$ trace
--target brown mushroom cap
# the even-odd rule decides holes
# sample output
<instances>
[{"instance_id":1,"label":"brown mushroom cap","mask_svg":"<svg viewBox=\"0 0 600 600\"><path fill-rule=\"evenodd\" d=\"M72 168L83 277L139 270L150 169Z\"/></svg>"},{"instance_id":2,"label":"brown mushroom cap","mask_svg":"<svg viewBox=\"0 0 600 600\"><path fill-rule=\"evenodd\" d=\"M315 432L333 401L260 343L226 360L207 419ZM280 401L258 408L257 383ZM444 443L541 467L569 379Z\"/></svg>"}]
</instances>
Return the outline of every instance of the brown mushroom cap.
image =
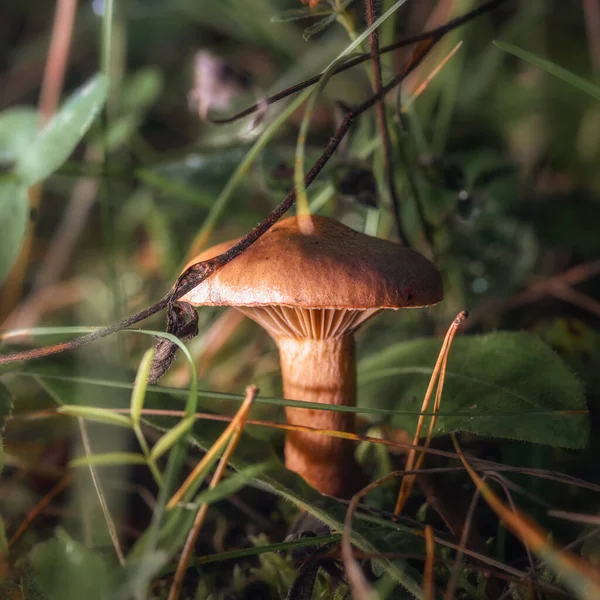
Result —
<instances>
[{"instance_id":1,"label":"brown mushroom cap","mask_svg":"<svg viewBox=\"0 0 600 600\"><path fill-rule=\"evenodd\" d=\"M360 325L381 310L426 306L439 302L443 296L441 278L434 266L419 253L393 243L357 232L332 219L317 216L290 217L276 224L247 250L180 299L194 305L219 305L232 306L263 326L273 338L279 349L285 397L328 405L351 406L356 405L356 366L353 333ZM322 493L349 498L362 484L360 469L355 461L353 443L349 440L326 436L306 430L286 432L285 465ZM286 411L288 423L310 428L354 433L356 429L354 413L287 406ZM231 241L216 246L197 256L190 265L223 253L236 242Z\"/></svg>"},{"instance_id":2,"label":"brown mushroom cap","mask_svg":"<svg viewBox=\"0 0 600 600\"><path fill-rule=\"evenodd\" d=\"M321 216L294 217L279 222L237 258L227 264L181 299L197 306L206 305L249 307L281 306L308 309L381 310L428 306L440 302L443 296L441 277L436 268L418 252L383 239L372 237L351 229L337 221ZM235 244L237 239L212 247L194 258L189 264L209 259L224 252ZM303 233L299 226L299 219L312 219L312 234Z\"/></svg>"}]
</instances>

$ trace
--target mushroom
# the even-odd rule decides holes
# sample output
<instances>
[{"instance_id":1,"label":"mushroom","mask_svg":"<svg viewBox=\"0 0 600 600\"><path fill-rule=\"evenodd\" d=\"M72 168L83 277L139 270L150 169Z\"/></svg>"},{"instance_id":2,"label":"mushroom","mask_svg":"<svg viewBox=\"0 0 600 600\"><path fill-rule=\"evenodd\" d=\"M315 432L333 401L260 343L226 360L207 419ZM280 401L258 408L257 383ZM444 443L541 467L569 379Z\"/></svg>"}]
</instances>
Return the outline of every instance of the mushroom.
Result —
<instances>
[{"instance_id":1,"label":"mushroom","mask_svg":"<svg viewBox=\"0 0 600 600\"><path fill-rule=\"evenodd\" d=\"M335 406L356 406L356 361L353 335L360 325L382 310L428 306L441 301L443 294L440 274L425 257L411 249L357 232L330 218L309 215L288 218L276 224L246 251L180 299L194 306L232 306L259 324L271 335L279 350L285 398ZM354 458L354 443L349 440L307 431L287 431L285 443L285 463L287 468L299 474L314 488L328 495L348 497L360 487L360 470ZM287 423L314 428L355 433L355 413L286 407ZM217 245L198 255L190 264L209 259L225 251L234 244L236 240ZM310 234L304 233L307 229L303 219L311 219Z\"/></svg>"}]
</instances>

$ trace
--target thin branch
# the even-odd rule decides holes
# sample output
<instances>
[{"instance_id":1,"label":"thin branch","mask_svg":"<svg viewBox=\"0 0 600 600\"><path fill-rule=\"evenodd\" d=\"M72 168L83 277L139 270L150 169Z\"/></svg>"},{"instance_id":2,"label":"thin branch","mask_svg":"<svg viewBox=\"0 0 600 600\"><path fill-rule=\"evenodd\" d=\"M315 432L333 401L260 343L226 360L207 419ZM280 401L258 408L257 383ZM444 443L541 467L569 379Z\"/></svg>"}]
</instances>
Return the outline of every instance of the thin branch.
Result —
<instances>
[{"instance_id":1,"label":"thin branch","mask_svg":"<svg viewBox=\"0 0 600 600\"><path fill-rule=\"evenodd\" d=\"M490 0L477 8L448 22L441 26L396 42L380 48L379 53L383 54L418 43L436 36L442 36L473 19L493 10L509 0ZM234 122L268 106L297 93L319 82L325 73L321 73L304 81L289 87L266 98L261 99L260 103L255 104L231 116L222 118L206 118L211 122L217 124L225 124ZM333 72L332 76L345 71L372 58L370 53L365 53L343 64Z\"/></svg>"},{"instance_id":2,"label":"thin branch","mask_svg":"<svg viewBox=\"0 0 600 600\"><path fill-rule=\"evenodd\" d=\"M410 245L402 224L402 218L393 167L393 152L389 133L386 108L384 98L380 99L376 106L378 126L383 144L384 166L394 215L397 234L401 243L406 246ZM373 74L373 91L377 94L382 90L382 73L379 44L379 29L374 29L369 36ZM375 0L365 0L367 25L370 27L377 18L377 11Z\"/></svg>"}]
</instances>

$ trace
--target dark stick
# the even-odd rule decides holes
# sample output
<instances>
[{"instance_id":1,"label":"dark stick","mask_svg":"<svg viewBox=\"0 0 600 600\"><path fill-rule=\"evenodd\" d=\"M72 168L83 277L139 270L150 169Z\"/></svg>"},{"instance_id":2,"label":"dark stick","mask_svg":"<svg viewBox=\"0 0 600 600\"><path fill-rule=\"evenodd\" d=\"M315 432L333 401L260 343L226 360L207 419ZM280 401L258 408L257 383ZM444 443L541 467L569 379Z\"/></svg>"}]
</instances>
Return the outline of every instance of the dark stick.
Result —
<instances>
[{"instance_id":1,"label":"dark stick","mask_svg":"<svg viewBox=\"0 0 600 600\"><path fill-rule=\"evenodd\" d=\"M395 221L397 234L401 243L406 246L410 245L402 224L402 219L393 168L393 152L388 127L386 107L383 97L376 105L378 125L383 144L384 156L384 168L389 190ZM374 29L369 35L373 73L373 91L377 94L382 90L382 74L379 45L379 29ZM370 27L377 18L377 10L375 6L375 0L365 0L367 25Z\"/></svg>"},{"instance_id":2,"label":"dark stick","mask_svg":"<svg viewBox=\"0 0 600 600\"><path fill-rule=\"evenodd\" d=\"M297 195L294 188L275 209L257 226L226 252L214 258L192 265L179 277L167 295L153 305L116 323L89 334L61 343L36 349L18 352L0 357L0 365L31 359L41 358L72 349L101 339L131 326L155 314L183 296L220 268L238 256L263 235L293 204ZM503 2L507 0L491 0L491 1L440 28L433 33L423 34L418 38L424 41L417 46L407 60L401 72L377 93L364 103L347 114L333 137L317 161L305 176L305 186L308 187L321 171L339 145L355 119L378 102L418 66L431 49L447 32Z\"/></svg>"},{"instance_id":3,"label":"dark stick","mask_svg":"<svg viewBox=\"0 0 600 600\"><path fill-rule=\"evenodd\" d=\"M500 5L509 0L490 0L477 8L446 23L439 27L393 43L379 49L380 55L429 39L438 35L442 36L450 31L487 12L494 10ZM304 81L289 87L266 98L262 99L260 103L254 104L231 116L222 118L206 118L211 122L217 124L224 124L231 123L290 96L318 83L322 77L323 72ZM371 58L371 53L366 53L349 60L334 70L331 76L341 73Z\"/></svg>"}]
</instances>

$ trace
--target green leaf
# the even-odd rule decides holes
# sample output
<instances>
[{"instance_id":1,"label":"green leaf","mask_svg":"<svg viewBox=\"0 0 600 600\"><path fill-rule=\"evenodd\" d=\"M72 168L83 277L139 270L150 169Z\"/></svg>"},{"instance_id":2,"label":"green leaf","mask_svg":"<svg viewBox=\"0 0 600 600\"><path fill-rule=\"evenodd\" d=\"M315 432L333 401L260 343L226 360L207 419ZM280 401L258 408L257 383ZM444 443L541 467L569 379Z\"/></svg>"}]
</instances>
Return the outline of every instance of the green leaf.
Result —
<instances>
[{"instance_id":1,"label":"green leaf","mask_svg":"<svg viewBox=\"0 0 600 600\"><path fill-rule=\"evenodd\" d=\"M56 534L56 539L35 545L29 556L35 582L41 593L49 600L105 600L109 598L110 585L109 571L102 558L74 540L62 529L57 529Z\"/></svg>"},{"instance_id":2,"label":"green leaf","mask_svg":"<svg viewBox=\"0 0 600 600\"><path fill-rule=\"evenodd\" d=\"M305 41L307 41L313 36L329 27L329 26L335 22L337 17L335 13L321 19L317 22L311 26L307 27L303 32L302 36Z\"/></svg>"},{"instance_id":3,"label":"green leaf","mask_svg":"<svg viewBox=\"0 0 600 600\"><path fill-rule=\"evenodd\" d=\"M162 435L160 439L156 442L151 451L151 457L153 460L157 460L163 455L180 439L185 436L187 432L195 421L195 416L191 416L183 419L176 425Z\"/></svg>"},{"instance_id":4,"label":"green leaf","mask_svg":"<svg viewBox=\"0 0 600 600\"><path fill-rule=\"evenodd\" d=\"M58 408L57 412L70 416L83 418L92 421L104 423L118 426L132 428L132 421L130 417L101 408L86 406L65 405Z\"/></svg>"},{"instance_id":5,"label":"green leaf","mask_svg":"<svg viewBox=\"0 0 600 600\"><path fill-rule=\"evenodd\" d=\"M235 494L248 484L252 480L267 472L267 471L280 465L279 461L271 459L272 460L249 466L235 474L228 477L220 482L216 487L206 489L196 495L193 501L196 505L208 504L212 504Z\"/></svg>"},{"instance_id":6,"label":"green leaf","mask_svg":"<svg viewBox=\"0 0 600 600\"><path fill-rule=\"evenodd\" d=\"M108 88L108 81L105 75L97 74L81 88L73 94L38 135L33 142L18 158L16 168L16 174L28 185L32 185L46 178L65 162L88 130L106 100Z\"/></svg>"},{"instance_id":7,"label":"green leaf","mask_svg":"<svg viewBox=\"0 0 600 600\"><path fill-rule=\"evenodd\" d=\"M526 51L511 44L503 42L493 41L494 45L504 51L514 55L540 68L564 81L574 87L586 93L599 100L600 100L600 87L597 86L574 74L566 69L544 59L538 57Z\"/></svg>"},{"instance_id":8,"label":"green leaf","mask_svg":"<svg viewBox=\"0 0 600 600\"><path fill-rule=\"evenodd\" d=\"M148 384L148 379L155 351L151 347L144 355L141 360L133 387L130 406L131 410L131 422L136 425L139 424L144 404L144 400Z\"/></svg>"},{"instance_id":9,"label":"green leaf","mask_svg":"<svg viewBox=\"0 0 600 600\"><path fill-rule=\"evenodd\" d=\"M163 84L161 72L151 67L139 70L124 83L120 96L119 114L109 122L107 130L99 133L93 139L93 144L98 144L103 137L103 144L106 151L111 151L123 145L132 137L139 127L144 117L144 113L155 101L162 89Z\"/></svg>"},{"instance_id":10,"label":"green leaf","mask_svg":"<svg viewBox=\"0 0 600 600\"><path fill-rule=\"evenodd\" d=\"M2 178L0 182L0 223L2 223L2 234L0 238L0 283L6 278L18 256L27 228L29 209L28 197L26 187L12 178Z\"/></svg>"},{"instance_id":11,"label":"green leaf","mask_svg":"<svg viewBox=\"0 0 600 600\"><path fill-rule=\"evenodd\" d=\"M153 67L145 67L135 72L124 84L121 95L120 109L125 112L127 111L140 112L155 102L163 87L163 80L161 72L157 69Z\"/></svg>"},{"instance_id":12,"label":"green leaf","mask_svg":"<svg viewBox=\"0 0 600 600\"><path fill-rule=\"evenodd\" d=\"M111 453L96 454L75 459L69 462L69 466L73 468L77 467L93 465L110 466L137 464L147 464L147 460L142 454L126 452L109 452Z\"/></svg>"},{"instance_id":13,"label":"green leaf","mask_svg":"<svg viewBox=\"0 0 600 600\"><path fill-rule=\"evenodd\" d=\"M38 128L39 117L37 113L34 109L22 107L5 110L0 115L0 164L14 159L25 150L34 141Z\"/></svg>"},{"instance_id":14,"label":"green leaf","mask_svg":"<svg viewBox=\"0 0 600 600\"><path fill-rule=\"evenodd\" d=\"M534 336L524 333L503 332L477 336L461 336L454 341L450 354L441 405L442 416L438 419L435 434L464 431L481 435L513 439L566 447L581 448L587 444L589 426L583 390L579 381L562 360L547 346ZM362 404L404 411L413 409L415 417L395 416L390 423L413 433L428 382L442 342L436 339L422 339L397 344L362 361L359 367L359 397Z\"/></svg>"},{"instance_id":15,"label":"green leaf","mask_svg":"<svg viewBox=\"0 0 600 600\"><path fill-rule=\"evenodd\" d=\"M132 136L138 128L142 119L140 115L133 113L128 113L111 121L104 137L104 149L107 151L112 151L126 143ZM99 136L94 138L93 142L99 145L101 137Z\"/></svg>"}]
</instances>

